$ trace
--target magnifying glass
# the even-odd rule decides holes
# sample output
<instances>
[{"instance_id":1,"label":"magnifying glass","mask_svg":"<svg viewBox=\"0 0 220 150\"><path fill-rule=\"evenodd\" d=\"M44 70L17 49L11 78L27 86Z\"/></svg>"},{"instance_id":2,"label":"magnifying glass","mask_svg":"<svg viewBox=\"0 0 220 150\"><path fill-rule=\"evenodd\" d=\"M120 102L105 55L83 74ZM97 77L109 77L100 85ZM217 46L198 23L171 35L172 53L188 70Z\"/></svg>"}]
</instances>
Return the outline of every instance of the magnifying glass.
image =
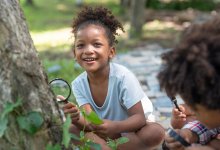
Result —
<instances>
[{"instance_id":1,"label":"magnifying glass","mask_svg":"<svg viewBox=\"0 0 220 150\"><path fill-rule=\"evenodd\" d=\"M176 97L172 97L170 98L173 103L178 110L178 111L182 112L180 109L178 103L177 105L177 101Z\"/></svg>"},{"instance_id":2,"label":"magnifying glass","mask_svg":"<svg viewBox=\"0 0 220 150\"><path fill-rule=\"evenodd\" d=\"M63 108L63 105L67 103L69 98L71 94L71 88L68 82L65 80L61 78L56 78L52 80L49 83L51 89L54 93L56 96L57 101L59 105L59 107ZM63 111L60 109L58 110L60 111L63 121L67 120L66 119L66 118Z\"/></svg>"},{"instance_id":3,"label":"magnifying glass","mask_svg":"<svg viewBox=\"0 0 220 150\"><path fill-rule=\"evenodd\" d=\"M49 83L52 90L57 97L57 102L60 102L58 103L62 102L67 103L69 98L71 94L71 88L68 82L65 80L61 78L56 78L52 80Z\"/></svg>"}]
</instances>

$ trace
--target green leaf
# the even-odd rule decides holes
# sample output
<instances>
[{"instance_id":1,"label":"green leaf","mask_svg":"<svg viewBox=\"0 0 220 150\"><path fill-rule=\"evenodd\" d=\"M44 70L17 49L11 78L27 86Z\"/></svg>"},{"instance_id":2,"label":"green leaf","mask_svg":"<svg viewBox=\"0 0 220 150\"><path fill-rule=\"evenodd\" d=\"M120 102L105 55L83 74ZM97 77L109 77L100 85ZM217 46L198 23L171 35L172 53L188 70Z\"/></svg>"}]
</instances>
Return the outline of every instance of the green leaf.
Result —
<instances>
[{"instance_id":1,"label":"green leaf","mask_svg":"<svg viewBox=\"0 0 220 150\"><path fill-rule=\"evenodd\" d=\"M8 119L5 117L4 118L0 118L0 139L4 134L4 132L7 128Z\"/></svg>"},{"instance_id":2,"label":"green leaf","mask_svg":"<svg viewBox=\"0 0 220 150\"><path fill-rule=\"evenodd\" d=\"M116 150L117 149L116 142L114 140L108 139L107 144L111 149Z\"/></svg>"},{"instance_id":3,"label":"green leaf","mask_svg":"<svg viewBox=\"0 0 220 150\"><path fill-rule=\"evenodd\" d=\"M61 150L61 146L58 144L54 145L54 146L50 144L47 144L46 149L47 150Z\"/></svg>"},{"instance_id":4,"label":"green leaf","mask_svg":"<svg viewBox=\"0 0 220 150\"><path fill-rule=\"evenodd\" d=\"M5 104L4 109L1 115L1 118L3 118L8 114L13 111L15 107L17 107L22 104L21 100L18 99L16 103L12 103L8 102Z\"/></svg>"},{"instance_id":5,"label":"green leaf","mask_svg":"<svg viewBox=\"0 0 220 150\"><path fill-rule=\"evenodd\" d=\"M84 114L86 115L86 119L93 124L97 125L101 125L103 122L99 117L94 111L92 111L88 114Z\"/></svg>"},{"instance_id":6,"label":"green leaf","mask_svg":"<svg viewBox=\"0 0 220 150\"><path fill-rule=\"evenodd\" d=\"M89 146L89 147L94 149L97 150L101 150L101 146L98 144L91 141L85 143Z\"/></svg>"},{"instance_id":7,"label":"green leaf","mask_svg":"<svg viewBox=\"0 0 220 150\"><path fill-rule=\"evenodd\" d=\"M80 139L77 135L73 134L71 134L71 138L75 140L80 141Z\"/></svg>"},{"instance_id":8,"label":"green leaf","mask_svg":"<svg viewBox=\"0 0 220 150\"><path fill-rule=\"evenodd\" d=\"M85 136L84 132L85 131L80 131L80 138L84 138L84 134Z\"/></svg>"},{"instance_id":9,"label":"green leaf","mask_svg":"<svg viewBox=\"0 0 220 150\"><path fill-rule=\"evenodd\" d=\"M20 128L24 130L33 135L34 134L39 130L44 121L40 113L38 112L30 112L26 115L19 116L17 117L17 121L18 123Z\"/></svg>"},{"instance_id":10,"label":"green leaf","mask_svg":"<svg viewBox=\"0 0 220 150\"><path fill-rule=\"evenodd\" d=\"M66 147L64 148L68 148L71 138L71 132L70 134L69 129L71 125L71 120L70 115L67 115L66 120L63 125L63 135L62 144Z\"/></svg>"},{"instance_id":11,"label":"green leaf","mask_svg":"<svg viewBox=\"0 0 220 150\"><path fill-rule=\"evenodd\" d=\"M121 144L127 143L129 140L129 139L125 137L121 137L116 140L116 144L117 146Z\"/></svg>"}]
</instances>

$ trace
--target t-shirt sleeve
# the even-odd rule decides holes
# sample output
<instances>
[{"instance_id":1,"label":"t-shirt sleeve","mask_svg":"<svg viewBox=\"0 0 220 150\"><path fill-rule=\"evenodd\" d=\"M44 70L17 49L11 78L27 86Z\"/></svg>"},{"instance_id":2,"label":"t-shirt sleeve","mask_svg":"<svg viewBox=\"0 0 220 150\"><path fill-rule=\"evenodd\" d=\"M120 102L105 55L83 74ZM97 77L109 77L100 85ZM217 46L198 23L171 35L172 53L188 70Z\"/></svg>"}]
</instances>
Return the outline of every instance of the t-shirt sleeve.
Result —
<instances>
[{"instance_id":1,"label":"t-shirt sleeve","mask_svg":"<svg viewBox=\"0 0 220 150\"><path fill-rule=\"evenodd\" d=\"M121 92L122 90L122 104L128 109L135 105L138 102L145 96L143 91L141 87L139 82L133 73L129 72L124 76L122 83Z\"/></svg>"},{"instance_id":2,"label":"t-shirt sleeve","mask_svg":"<svg viewBox=\"0 0 220 150\"><path fill-rule=\"evenodd\" d=\"M198 136L199 140L198 142L203 145L207 144L209 141L210 143L210 141L214 135L217 135L216 129L210 130L204 126L204 125L199 122L200 121L194 120L196 121L188 122L188 123L184 125L183 129L188 129L195 133Z\"/></svg>"},{"instance_id":3,"label":"t-shirt sleeve","mask_svg":"<svg viewBox=\"0 0 220 150\"><path fill-rule=\"evenodd\" d=\"M84 91L83 93L83 88L81 84L79 83L81 82L74 82L73 80L72 85L72 90L74 95L76 99L76 103L77 102L79 106L81 106L85 104L89 103L87 100L85 92L87 91Z\"/></svg>"}]
</instances>

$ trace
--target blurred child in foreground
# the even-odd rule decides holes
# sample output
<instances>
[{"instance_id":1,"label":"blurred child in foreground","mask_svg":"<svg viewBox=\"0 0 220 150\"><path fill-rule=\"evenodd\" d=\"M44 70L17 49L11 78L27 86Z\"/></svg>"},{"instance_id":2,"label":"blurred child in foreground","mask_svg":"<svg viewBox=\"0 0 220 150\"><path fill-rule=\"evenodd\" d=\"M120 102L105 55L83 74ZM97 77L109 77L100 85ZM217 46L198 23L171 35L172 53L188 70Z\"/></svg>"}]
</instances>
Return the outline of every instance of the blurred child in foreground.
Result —
<instances>
[{"instance_id":1,"label":"blurred child in foreground","mask_svg":"<svg viewBox=\"0 0 220 150\"><path fill-rule=\"evenodd\" d=\"M161 88L165 90L168 95L180 95L190 109L194 112L190 115L195 115L197 122L205 128L215 130L215 139L212 144L205 146L198 145L194 145L186 149L220 149L220 142L218 138L220 131L220 62L220 18L216 17L211 21L199 25L195 25L190 28L183 37L179 44L171 51L167 53L162 57L165 63L161 71L158 75L158 80L159 78ZM166 137L166 141L170 142L170 148L183 149L181 145L173 139L169 137ZM193 139L195 143L195 141L201 140L201 137L194 136L196 131L190 130L191 137L185 140ZM182 125L177 123L177 128L181 128L184 124L185 118ZM188 132L181 130L180 133L183 136ZM180 114L175 115L180 117L181 119L181 115L188 115L186 114ZM176 124L173 121L172 123L175 127ZM197 126L195 121L193 126Z\"/></svg>"}]
</instances>

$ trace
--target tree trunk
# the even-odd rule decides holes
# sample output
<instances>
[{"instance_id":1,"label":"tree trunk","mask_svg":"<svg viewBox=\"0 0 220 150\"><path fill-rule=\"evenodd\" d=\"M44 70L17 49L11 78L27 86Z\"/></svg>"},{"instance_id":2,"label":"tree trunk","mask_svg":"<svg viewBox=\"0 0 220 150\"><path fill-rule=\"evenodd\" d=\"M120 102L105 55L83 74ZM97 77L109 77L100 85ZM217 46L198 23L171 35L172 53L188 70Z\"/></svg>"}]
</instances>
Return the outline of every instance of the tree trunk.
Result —
<instances>
[{"instance_id":1,"label":"tree trunk","mask_svg":"<svg viewBox=\"0 0 220 150\"><path fill-rule=\"evenodd\" d=\"M39 150L44 149L49 142L55 143L61 141L61 135L60 128L61 118L53 95L49 88L47 78L43 70L35 48L27 27L23 13L19 5L18 0L0 0L0 116L3 111L4 107L7 102L15 103L19 97L22 101L22 104L17 111L17 113L10 113L8 117L8 124L3 136L0 139L0 150L7 150L14 149L17 150ZM37 111L41 113L44 120L43 124L39 131L35 134L31 135L20 129L16 120L18 113L25 114L32 111Z\"/></svg>"},{"instance_id":2,"label":"tree trunk","mask_svg":"<svg viewBox=\"0 0 220 150\"><path fill-rule=\"evenodd\" d=\"M133 0L120 0L120 3L121 7L129 8L131 4L131 1Z\"/></svg>"},{"instance_id":3,"label":"tree trunk","mask_svg":"<svg viewBox=\"0 0 220 150\"><path fill-rule=\"evenodd\" d=\"M141 37L142 29L142 27L144 23L145 19L144 20L145 16L144 12L145 8L146 0L133 0L131 6L131 26L129 36L131 38L137 38Z\"/></svg>"}]
</instances>

